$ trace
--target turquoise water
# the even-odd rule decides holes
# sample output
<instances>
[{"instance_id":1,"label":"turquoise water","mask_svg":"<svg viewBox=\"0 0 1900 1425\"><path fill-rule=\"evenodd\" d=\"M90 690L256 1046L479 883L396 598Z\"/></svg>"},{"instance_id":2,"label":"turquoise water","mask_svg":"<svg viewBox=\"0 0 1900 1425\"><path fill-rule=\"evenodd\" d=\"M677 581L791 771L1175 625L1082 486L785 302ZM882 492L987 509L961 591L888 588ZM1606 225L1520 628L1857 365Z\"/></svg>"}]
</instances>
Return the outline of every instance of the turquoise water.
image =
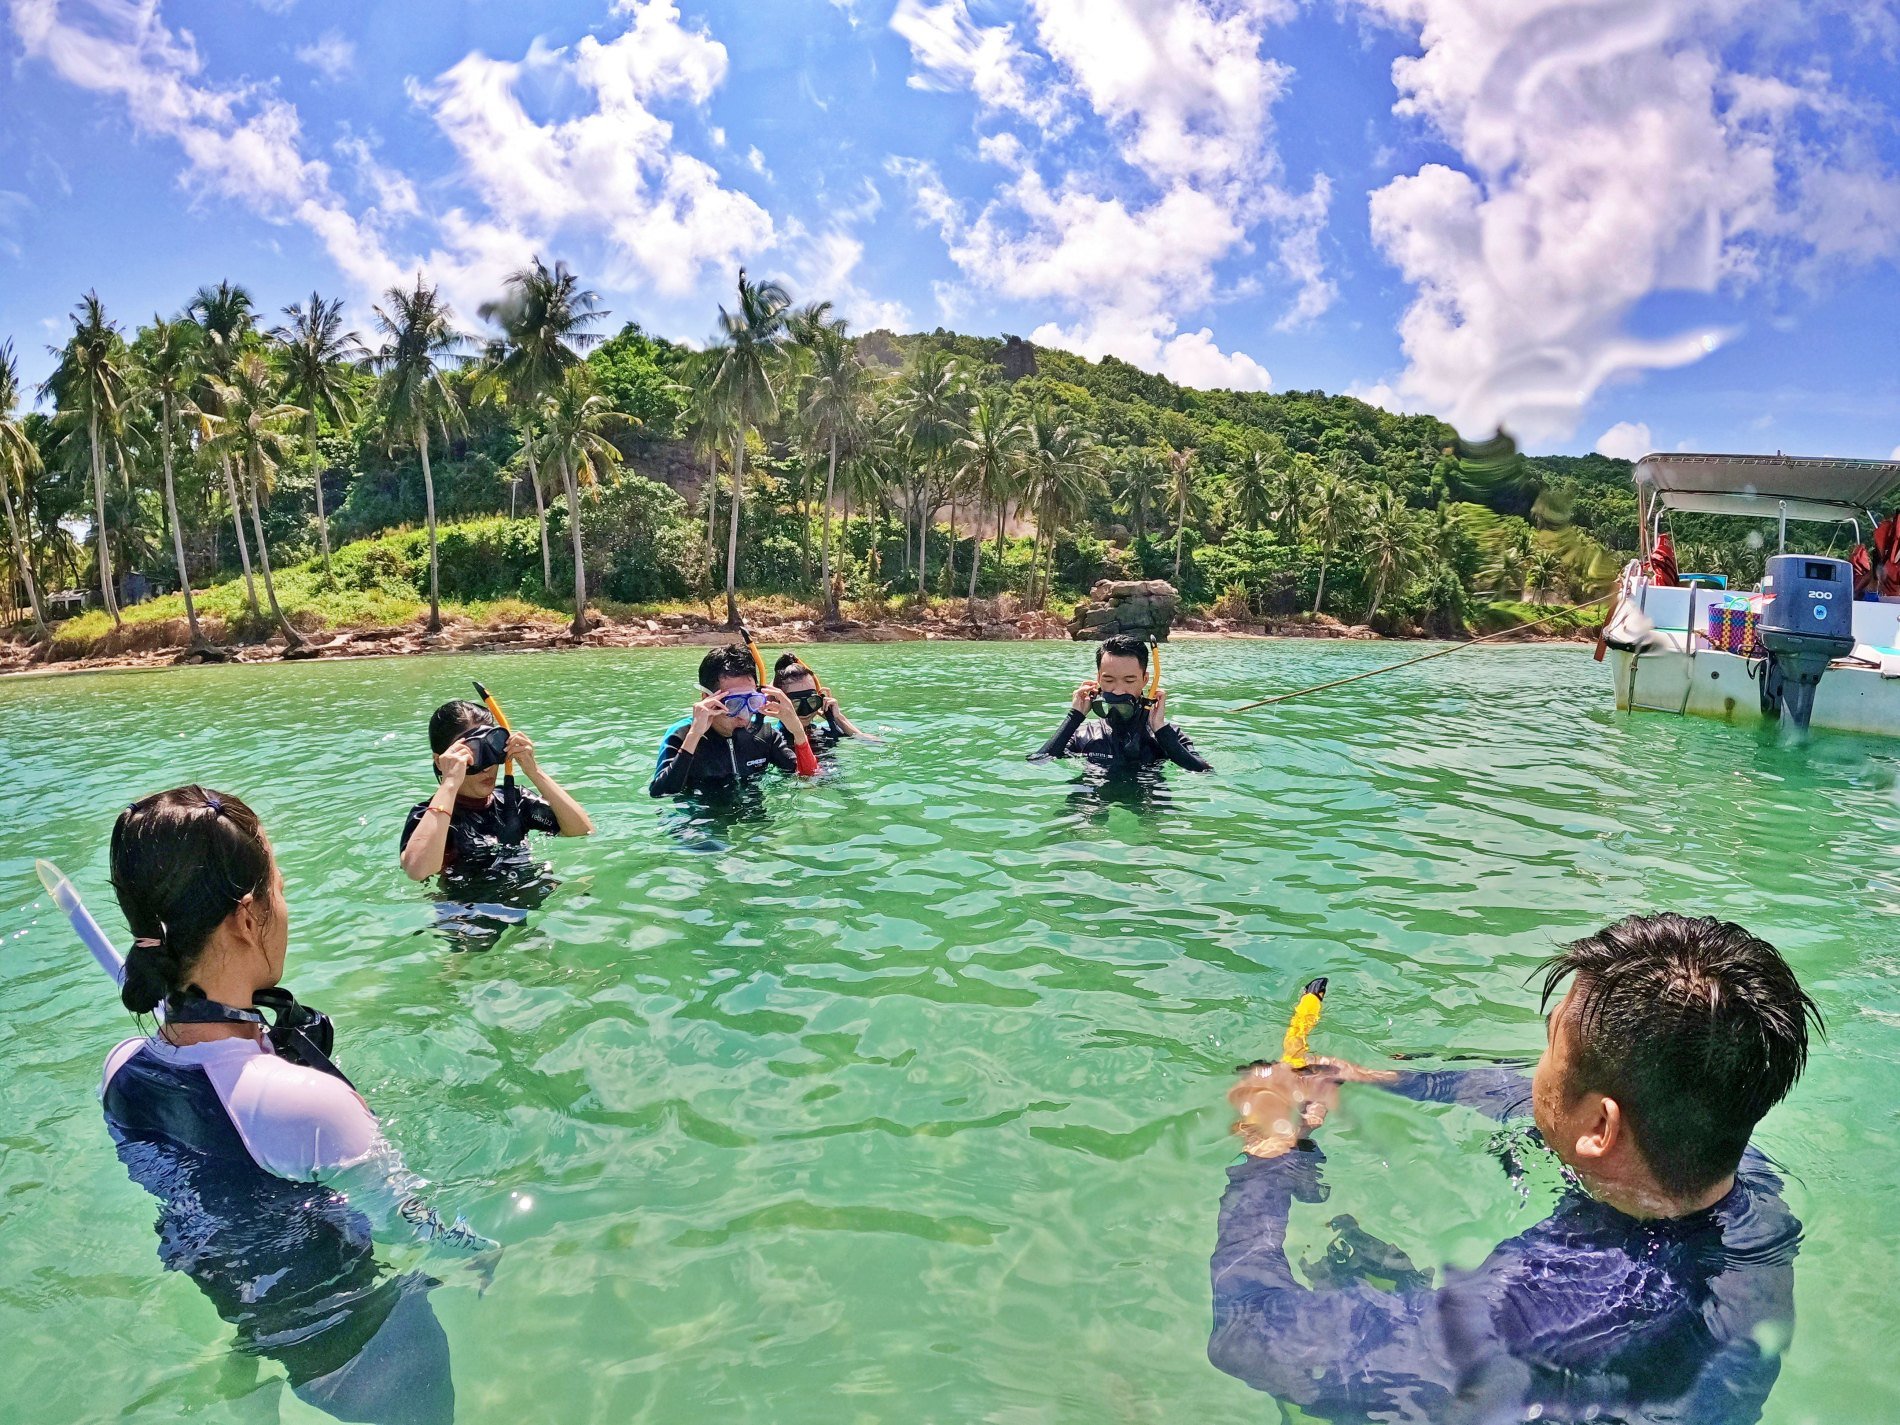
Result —
<instances>
[{"instance_id":1,"label":"turquoise water","mask_svg":"<svg viewBox=\"0 0 1900 1425\"><path fill-rule=\"evenodd\" d=\"M753 813L711 825L645 796L657 736L684 709L698 650L624 651L191 670L0 684L0 763L12 796L0 842L0 1036L9 1110L0 1137L0 1421L325 1419L229 1350L230 1332L188 1279L157 1266L151 1199L127 1180L99 1120L97 1068L131 1023L32 879L34 856L57 860L119 935L105 872L107 830L131 797L192 778L245 795L274 835L293 913L289 984L339 1021L339 1057L438 1198L507 1244L491 1288L438 1290L464 1421L1269 1421L1274 1404L1206 1364L1207 1264L1231 1144L1223 1095L1234 1063L1274 1049L1299 984L1319 972L1334 982L1316 1047L1370 1062L1390 1051L1535 1054L1543 1033L1525 977L1553 944L1635 908L1732 916L1783 947L1827 1016L1832 1038L1759 1140L1791 1168L1790 1198L1809 1234L1797 1267L1798 1326L1767 1420L1830 1423L1900 1419L1893 1281L1900 947L1900 745L1822 735L1797 753L1716 724L1613 714L1604 669L1573 649L1482 649L1239 719L1217 708L1392 660L1391 647L1194 641L1167 650L1173 711L1219 769L1131 800L1086 787L1072 768L1022 761L1054 726L1089 654L1068 645L890 645L818 649L825 679L887 746L847 746L823 781L773 785ZM482 952L453 949L394 858L403 813L430 789L422 722L475 676L487 681L602 828L590 841L539 842L561 883L537 912ZM1294 1250L1325 1244L1323 1217L1345 1211L1424 1262L1466 1265L1547 1211L1557 1179L1545 1169L1522 1198L1482 1150L1490 1124L1360 1091L1326 1127L1332 1202L1295 1214Z\"/></svg>"}]
</instances>

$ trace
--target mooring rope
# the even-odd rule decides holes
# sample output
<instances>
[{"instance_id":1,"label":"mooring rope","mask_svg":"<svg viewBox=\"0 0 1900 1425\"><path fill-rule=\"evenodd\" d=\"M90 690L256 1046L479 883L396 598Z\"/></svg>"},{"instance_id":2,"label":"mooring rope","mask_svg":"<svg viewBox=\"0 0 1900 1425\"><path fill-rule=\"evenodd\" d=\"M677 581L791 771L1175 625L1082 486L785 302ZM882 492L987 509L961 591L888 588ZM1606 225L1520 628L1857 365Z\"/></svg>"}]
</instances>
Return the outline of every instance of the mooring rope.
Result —
<instances>
[{"instance_id":1,"label":"mooring rope","mask_svg":"<svg viewBox=\"0 0 1900 1425\"><path fill-rule=\"evenodd\" d=\"M1224 715L1236 714L1342 686L1459 652L1477 644L1487 642L1549 622L1563 614L1600 605L1615 597L1614 591L1588 603L1566 607L1519 625L1396 663L1343 678L1263 699L1224 711Z\"/></svg>"}]
</instances>

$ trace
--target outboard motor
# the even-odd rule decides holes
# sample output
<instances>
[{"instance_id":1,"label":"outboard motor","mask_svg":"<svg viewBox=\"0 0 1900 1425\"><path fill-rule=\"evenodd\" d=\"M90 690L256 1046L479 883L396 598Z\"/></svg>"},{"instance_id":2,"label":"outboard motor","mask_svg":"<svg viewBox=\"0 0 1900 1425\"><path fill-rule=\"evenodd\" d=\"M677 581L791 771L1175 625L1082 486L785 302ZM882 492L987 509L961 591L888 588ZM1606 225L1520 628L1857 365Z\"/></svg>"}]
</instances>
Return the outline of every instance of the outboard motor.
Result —
<instances>
[{"instance_id":1,"label":"outboard motor","mask_svg":"<svg viewBox=\"0 0 1900 1425\"><path fill-rule=\"evenodd\" d=\"M1768 656L1759 683L1762 713L1771 720L1786 717L1795 730L1805 731L1809 725L1816 688L1832 659L1847 656L1853 650L1853 575L1849 562L1835 558L1778 554L1768 559L1762 590L1769 595L1760 617L1758 631Z\"/></svg>"}]
</instances>

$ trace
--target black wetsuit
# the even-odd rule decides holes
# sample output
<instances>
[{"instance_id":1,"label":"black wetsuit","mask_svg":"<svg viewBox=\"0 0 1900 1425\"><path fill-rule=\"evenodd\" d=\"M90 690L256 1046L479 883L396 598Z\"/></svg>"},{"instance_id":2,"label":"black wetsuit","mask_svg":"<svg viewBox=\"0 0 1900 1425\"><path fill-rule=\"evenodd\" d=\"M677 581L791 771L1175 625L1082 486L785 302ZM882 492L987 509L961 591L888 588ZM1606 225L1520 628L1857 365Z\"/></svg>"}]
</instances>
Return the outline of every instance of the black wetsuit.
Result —
<instances>
[{"instance_id":1,"label":"black wetsuit","mask_svg":"<svg viewBox=\"0 0 1900 1425\"><path fill-rule=\"evenodd\" d=\"M792 744L777 726L760 721L738 725L729 738L707 727L693 753L686 752L682 746L692 724L689 717L669 727L661 746L648 792L655 798L692 791L727 790L763 775L770 767L796 773L798 761Z\"/></svg>"},{"instance_id":2,"label":"black wetsuit","mask_svg":"<svg viewBox=\"0 0 1900 1425\"><path fill-rule=\"evenodd\" d=\"M1439 1289L1418 1273L1391 1291L1361 1280L1314 1290L1296 1279L1285 1253L1291 1203L1324 1201L1323 1153L1309 1146L1274 1159L1251 1159L1230 1169L1211 1269L1214 1319L1208 1354L1217 1367L1323 1420L1501 1425L1505 1422L1620 1422L1624 1425L1740 1425L1758 1420L1793 1328L1793 1265L1801 1228L1780 1196L1781 1183L1763 1156L1750 1149L1727 1196L1710 1208L1680 1219L1639 1221L1572 1189L1548 1219L1498 1246L1475 1272L1449 1270ZM1529 1114L1529 1080L1511 1071L1407 1073L1394 1088L1409 1098L1471 1106L1501 1120Z\"/></svg>"},{"instance_id":3,"label":"black wetsuit","mask_svg":"<svg viewBox=\"0 0 1900 1425\"><path fill-rule=\"evenodd\" d=\"M441 868L444 873L483 874L525 859L524 847L530 831L558 835L560 830L557 817L547 802L518 788L500 787L484 802L458 797L451 815ZM401 834L400 846L404 849L422 821L429 805L427 801L417 804L409 814Z\"/></svg>"},{"instance_id":4,"label":"black wetsuit","mask_svg":"<svg viewBox=\"0 0 1900 1425\"><path fill-rule=\"evenodd\" d=\"M1035 754L1035 759L1080 757L1095 765L1118 769L1133 769L1168 761L1192 771L1211 771L1211 765L1195 751L1189 739L1171 722L1152 732L1144 715L1125 724L1112 724L1106 719L1090 720L1086 714L1070 710L1056 734Z\"/></svg>"}]
</instances>

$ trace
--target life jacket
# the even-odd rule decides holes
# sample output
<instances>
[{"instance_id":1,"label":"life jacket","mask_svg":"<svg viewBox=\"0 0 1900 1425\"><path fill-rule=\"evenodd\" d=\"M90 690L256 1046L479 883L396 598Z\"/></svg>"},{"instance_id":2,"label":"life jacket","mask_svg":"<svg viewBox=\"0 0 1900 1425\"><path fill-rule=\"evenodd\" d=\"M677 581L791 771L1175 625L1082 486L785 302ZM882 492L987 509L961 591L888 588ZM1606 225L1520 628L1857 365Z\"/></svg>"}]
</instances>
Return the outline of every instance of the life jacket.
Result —
<instances>
[{"instance_id":1,"label":"life jacket","mask_svg":"<svg viewBox=\"0 0 1900 1425\"><path fill-rule=\"evenodd\" d=\"M1873 533L1874 567L1878 594L1883 597L1900 596L1900 510L1877 525Z\"/></svg>"},{"instance_id":2,"label":"life jacket","mask_svg":"<svg viewBox=\"0 0 1900 1425\"><path fill-rule=\"evenodd\" d=\"M1856 544L1850 555L1849 562L1852 570L1854 596L1857 600L1873 594L1876 577L1873 560L1865 544Z\"/></svg>"}]
</instances>

